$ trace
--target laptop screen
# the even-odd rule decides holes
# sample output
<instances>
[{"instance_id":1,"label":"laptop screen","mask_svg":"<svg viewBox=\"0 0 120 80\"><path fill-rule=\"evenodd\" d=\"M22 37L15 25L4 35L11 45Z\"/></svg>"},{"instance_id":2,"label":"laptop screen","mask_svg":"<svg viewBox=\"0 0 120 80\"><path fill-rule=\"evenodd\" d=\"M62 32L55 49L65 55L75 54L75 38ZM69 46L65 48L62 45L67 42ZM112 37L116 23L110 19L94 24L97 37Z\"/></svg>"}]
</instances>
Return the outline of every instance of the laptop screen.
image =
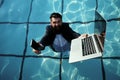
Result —
<instances>
[{"instance_id":1,"label":"laptop screen","mask_svg":"<svg viewBox=\"0 0 120 80\"><path fill-rule=\"evenodd\" d=\"M100 37L100 39L104 48L105 35L106 33L106 21L96 10L95 12L95 20L94 33L98 35L102 35Z\"/></svg>"},{"instance_id":2,"label":"laptop screen","mask_svg":"<svg viewBox=\"0 0 120 80\"><path fill-rule=\"evenodd\" d=\"M95 34L104 35L105 37L106 29L106 21L96 10L95 13L95 21L94 32Z\"/></svg>"}]
</instances>

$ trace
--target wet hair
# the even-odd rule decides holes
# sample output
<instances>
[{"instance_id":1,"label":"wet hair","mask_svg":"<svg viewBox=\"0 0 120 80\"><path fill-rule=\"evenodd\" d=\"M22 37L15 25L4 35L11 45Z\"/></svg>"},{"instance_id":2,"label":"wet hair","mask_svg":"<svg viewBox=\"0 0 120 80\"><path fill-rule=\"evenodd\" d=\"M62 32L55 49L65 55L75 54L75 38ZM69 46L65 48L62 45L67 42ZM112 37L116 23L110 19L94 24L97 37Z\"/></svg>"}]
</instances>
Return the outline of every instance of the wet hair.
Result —
<instances>
[{"instance_id":1,"label":"wet hair","mask_svg":"<svg viewBox=\"0 0 120 80\"><path fill-rule=\"evenodd\" d=\"M61 18L62 20L62 15L58 13L52 13L50 16L50 20L53 16L53 18Z\"/></svg>"}]
</instances>

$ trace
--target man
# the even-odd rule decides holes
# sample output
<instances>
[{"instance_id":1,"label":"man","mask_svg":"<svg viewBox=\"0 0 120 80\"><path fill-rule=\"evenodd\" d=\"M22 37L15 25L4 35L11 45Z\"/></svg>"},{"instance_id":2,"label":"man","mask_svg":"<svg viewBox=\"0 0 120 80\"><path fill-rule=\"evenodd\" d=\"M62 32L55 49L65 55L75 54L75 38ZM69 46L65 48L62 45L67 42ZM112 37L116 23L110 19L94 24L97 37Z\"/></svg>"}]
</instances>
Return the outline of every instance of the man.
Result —
<instances>
[{"instance_id":1,"label":"man","mask_svg":"<svg viewBox=\"0 0 120 80\"><path fill-rule=\"evenodd\" d=\"M58 13L52 13L50 16L50 25L47 26L46 29L45 35L44 35L40 41L41 42L38 42L40 46L40 50L37 50L33 49L34 52L38 54L39 54L42 49L43 51L46 46L51 46L54 51L56 51L60 52L62 50L58 50L58 48L54 45L59 43L54 43L56 42L58 37L59 37L60 41L62 37L63 42L60 44L62 45L71 43L71 40L80 37L78 36L86 37L87 35L88 34L79 35L81 34L77 33L70 28L68 23L63 23L62 20L62 16ZM62 51L64 51L63 49Z\"/></svg>"}]
</instances>

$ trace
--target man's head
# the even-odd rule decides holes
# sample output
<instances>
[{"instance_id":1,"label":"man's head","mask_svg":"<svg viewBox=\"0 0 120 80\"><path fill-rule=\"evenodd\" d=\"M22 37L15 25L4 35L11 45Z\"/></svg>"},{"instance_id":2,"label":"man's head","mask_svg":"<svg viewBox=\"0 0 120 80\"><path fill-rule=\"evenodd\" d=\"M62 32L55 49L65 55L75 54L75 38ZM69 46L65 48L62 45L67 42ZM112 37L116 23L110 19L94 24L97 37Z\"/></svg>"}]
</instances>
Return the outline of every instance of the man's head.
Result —
<instances>
[{"instance_id":1,"label":"man's head","mask_svg":"<svg viewBox=\"0 0 120 80\"><path fill-rule=\"evenodd\" d=\"M62 15L58 13L52 13L50 16L50 22L53 28L57 29L57 30L61 27L62 23Z\"/></svg>"}]
</instances>

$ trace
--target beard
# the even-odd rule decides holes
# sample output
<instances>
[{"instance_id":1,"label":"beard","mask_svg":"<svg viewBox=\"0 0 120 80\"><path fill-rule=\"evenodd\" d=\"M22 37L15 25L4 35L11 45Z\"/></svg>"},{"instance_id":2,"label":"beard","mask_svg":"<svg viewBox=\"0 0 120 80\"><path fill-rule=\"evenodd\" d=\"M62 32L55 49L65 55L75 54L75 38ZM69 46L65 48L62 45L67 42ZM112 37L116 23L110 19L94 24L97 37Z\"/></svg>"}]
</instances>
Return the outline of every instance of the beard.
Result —
<instances>
[{"instance_id":1,"label":"beard","mask_svg":"<svg viewBox=\"0 0 120 80\"><path fill-rule=\"evenodd\" d=\"M54 29L56 33L60 33L61 31L61 25L57 26L55 26Z\"/></svg>"}]
</instances>

